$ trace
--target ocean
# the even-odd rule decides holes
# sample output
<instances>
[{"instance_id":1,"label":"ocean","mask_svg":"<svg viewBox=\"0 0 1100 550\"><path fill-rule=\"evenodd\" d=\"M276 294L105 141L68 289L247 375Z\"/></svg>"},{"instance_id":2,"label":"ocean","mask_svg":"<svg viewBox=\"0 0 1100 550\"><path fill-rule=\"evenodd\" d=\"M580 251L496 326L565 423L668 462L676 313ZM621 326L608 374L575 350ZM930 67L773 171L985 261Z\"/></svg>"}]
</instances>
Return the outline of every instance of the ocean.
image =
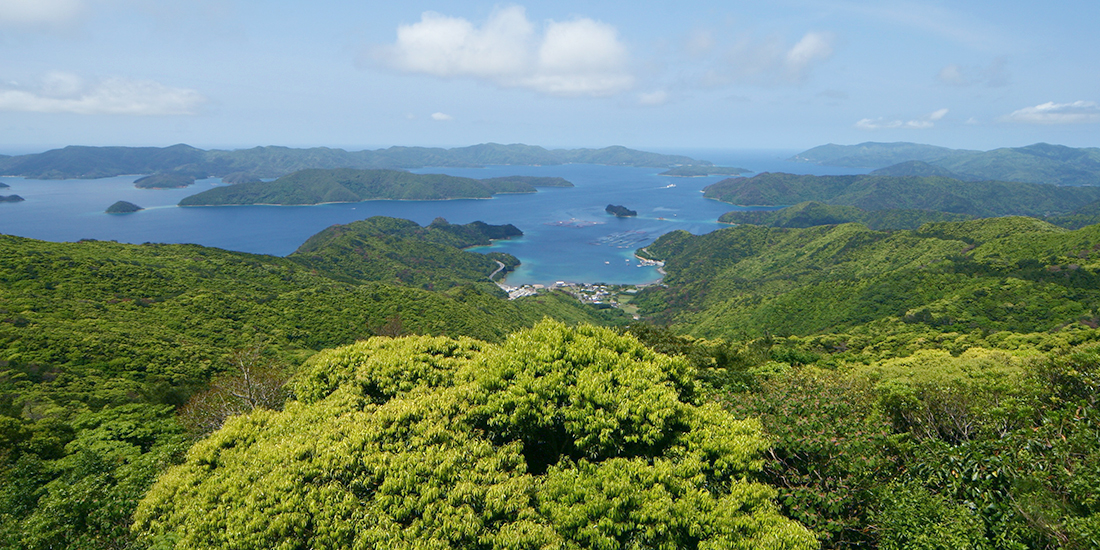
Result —
<instances>
[{"instance_id":1,"label":"ocean","mask_svg":"<svg viewBox=\"0 0 1100 550\"><path fill-rule=\"evenodd\" d=\"M186 189L146 190L132 187L139 175L86 180L33 180L15 177L0 178L10 189L0 189L0 195L18 194L27 200L17 203L0 203L0 233L53 241L92 239L125 242L193 243L231 250L284 256L292 252L309 237L331 225L346 223L378 215L410 219L424 225L439 217L461 224L479 220L493 224L515 224L525 236L476 249L506 252L517 256L523 264L506 278L509 284L551 284L558 281L633 284L653 282L661 277L653 267L641 266L632 253L667 232L682 229L699 235L723 227L716 220L722 213L740 208L704 198L701 189L725 177L676 178L657 175L661 169L574 164L555 166L490 166L482 168L426 168L412 171L479 178L513 175L564 177L576 186L572 188L541 188L534 194L497 195L493 199L436 201L384 201L306 206L272 206L176 207L179 200L222 182L217 178L199 181ZM739 166L756 172L775 171L821 175L863 172L784 161L798 151L713 151L677 152L723 165ZM133 214L107 215L104 209L122 199L146 208ZM621 205L638 212L637 218L617 218L603 211L608 204Z\"/></svg>"}]
</instances>

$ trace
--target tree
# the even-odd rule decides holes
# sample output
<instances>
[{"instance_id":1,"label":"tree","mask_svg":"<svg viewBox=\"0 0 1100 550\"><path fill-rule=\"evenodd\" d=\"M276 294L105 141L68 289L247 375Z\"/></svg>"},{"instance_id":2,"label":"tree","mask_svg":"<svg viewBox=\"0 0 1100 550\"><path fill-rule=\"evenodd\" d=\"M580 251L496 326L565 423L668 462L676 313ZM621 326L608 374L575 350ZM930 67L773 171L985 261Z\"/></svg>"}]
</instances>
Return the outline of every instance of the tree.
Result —
<instances>
[{"instance_id":1,"label":"tree","mask_svg":"<svg viewBox=\"0 0 1100 550\"><path fill-rule=\"evenodd\" d=\"M230 368L226 373L213 379L208 389L195 395L180 410L181 421L191 432L206 433L219 429L228 418L258 409L280 410L287 397L285 386L288 375L284 366L264 353L263 349L257 345L238 349L229 354L228 361Z\"/></svg>"},{"instance_id":2,"label":"tree","mask_svg":"<svg viewBox=\"0 0 1100 550\"><path fill-rule=\"evenodd\" d=\"M777 513L773 488L748 480L760 467L768 443L757 421L740 419L698 397L694 368L685 360L654 353L631 337L588 326L573 328L546 321L497 346L474 340L431 337L377 338L317 354L293 384L297 398L281 412L259 409L226 422L225 427L193 446L185 463L166 472L139 505L133 530L150 543L167 543L179 548L652 548L743 548L810 549L818 545L809 530Z\"/></svg>"}]
</instances>

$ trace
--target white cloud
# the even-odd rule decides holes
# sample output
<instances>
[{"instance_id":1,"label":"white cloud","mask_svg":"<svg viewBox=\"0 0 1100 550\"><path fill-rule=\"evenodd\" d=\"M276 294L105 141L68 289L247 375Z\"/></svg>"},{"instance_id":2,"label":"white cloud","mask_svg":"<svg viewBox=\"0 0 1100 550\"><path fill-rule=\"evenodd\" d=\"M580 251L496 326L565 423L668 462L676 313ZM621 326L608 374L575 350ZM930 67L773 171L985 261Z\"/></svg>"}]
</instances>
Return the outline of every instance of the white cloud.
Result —
<instances>
[{"instance_id":1,"label":"white cloud","mask_svg":"<svg viewBox=\"0 0 1100 550\"><path fill-rule=\"evenodd\" d=\"M833 56L835 39L831 33L812 31L805 34L799 41L792 45L785 44L777 37L760 41L744 36L727 50L723 59L704 75L701 83L706 86L721 86L733 83L780 84L797 84L806 80L812 70Z\"/></svg>"},{"instance_id":2,"label":"white cloud","mask_svg":"<svg viewBox=\"0 0 1100 550\"><path fill-rule=\"evenodd\" d=\"M403 72L426 74L444 78L465 77L487 80L501 87L518 87L558 96L609 96L628 90L634 85L634 78L627 69L629 55L615 28L604 23L585 18L562 22L549 21L541 36L527 17L523 7L513 6L496 10L480 28L463 18L445 16L434 12L424 12L419 23L399 26L395 44L373 48L368 54L374 61Z\"/></svg>"},{"instance_id":3,"label":"white cloud","mask_svg":"<svg viewBox=\"0 0 1100 550\"><path fill-rule=\"evenodd\" d=\"M438 121L449 121L453 120L453 116L440 112L436 112L431 115L431 119Z\"/></svg>"},{"instance_id":4,"label":"white cloud","mask_svg":"<svg viewBox=\"0 0 1100 550\"><path fill-rule=\"evenodd\" d=\"M1100 122L1100 105L1092 101L1076 101L1072 103L1059 103L1049 102L1032 107L1027 107L1013 112L1001 118L1002 121L1036 124L1060 124L1093 123Z\"/></svg>"},{"instance_id":5,"label":"white cloud","mask_svg":"<svg viewBox=\"0 0 1100 550\"><path fill-rule=\"evenodd\" d=\"M905 121L897 119L892 120L883 118L865 118L860 120L855 123L855 127L864 130L897 129L928 129L934 127L936 121L943 119L949 111L945 108L933 112L921 118Z\"/></svg>"},{"instance_id":6,"label":"white cloud","mask_svg":"<svg viewBox=\"0 0 1100 550\"><path fill-rule=\"evenodd\" d=\"M58 72L47 75L38 86L32 89L18 88L0 88L0 111L51 113L70 113L86 115L186 115L195 114L206 99L196 90L168 87L156 82L115 77L88 83L76 75Z\"/></svg>"},{"instance_id":7,"label":"white cloud","mask_svg":"<svg viewBox=\"0 0 1100 550\"><path fill-rule=\"evenodd\" d=\"M0 24L14 26L51 26L67 24L81 15L85 9L83 0L0 0Z\"/></svg>"},{"instance_id":8,"label":"white cloud","mask_svg":"<svg viewBox=\"0 0 1100 550\"><path fill-rule=\"evenodd\" d=\"M1007 63L1007 57L1001 56L994 59L987 67L965 67L955 64L946 65L937 75L937 79L942 83L959 87L964 87L982 84L989 87L1003 87L1008 85L1011 79L1006 67Z\"/></svg>"},{"instance_id":9,"label":"white cloud","mask_svg":"<svg viewBox=\"0 0 1100 550\"><path fill-rule=\"evenodd\" d=\"M638 100L638 104L644 106L655 106L667 103L670 98L669 92L662 90L658 90L652 92L639 94Z\"/></svg>"}]
</instances>

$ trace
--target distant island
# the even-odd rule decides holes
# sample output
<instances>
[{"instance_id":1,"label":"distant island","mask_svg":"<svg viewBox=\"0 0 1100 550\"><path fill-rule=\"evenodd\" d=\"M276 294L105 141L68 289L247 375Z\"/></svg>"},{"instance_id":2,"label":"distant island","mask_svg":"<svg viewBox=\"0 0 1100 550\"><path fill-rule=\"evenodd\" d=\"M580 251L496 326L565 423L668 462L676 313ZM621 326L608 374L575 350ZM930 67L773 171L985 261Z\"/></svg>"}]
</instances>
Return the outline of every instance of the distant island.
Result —
<instances>
[{"instance_id":1,"label":"distant island","mask_svg":"<svg viewBox=\"0 0 1100 550\"><path fill-rule=\"evenodd\" d=\"M132 174L179 173L199 179L210 177L231 177L229 183L279 177L305 169L411 169L427 167L478 167L490 165L558 165L574 163L666 168L679 165L707 166L711 163L680 155L667 155L641 151L615 146L598 149L549 149L521 144L504 145L488 143L474 146L449 149L420 147L401 147L353 152L323 147L300 149L274 146L237 150L204 150L181 144L165 147L101 147L71 146L41 153L0 158L0 173L36 179L90 179Z\"/></svg>"},{"instance_id":2,"label":"distant island","mask_svg":"<svg viewBox=\"0 0 1100 550\"><path fill-rule=\"evenodd\" d=\"M698 177L720 175L734 176L752 172L751 170L737 167L725 167L706 165L686 165L674 167L657 175L677 177Z\"/></svg>"},{"instance_id":3,"label":"distant island","mask_svg":"<svg viewBox=\"0 0 1100 550\"><path fill-rule=\"evenodd\" d=\"M867 142L856 145L823 145L800 153L788 160L833 166L873 168L881 175L902 176L944 176L966 181L979 181L988 180L1067 185L1100 185L1100 148L1076 148L1042 143L1016 148L1002 148L986 151L962 150L904 142L892 143Z\"/></svg>"},{"instance_id":4,"label":"distant island","mask_svg":"<svg viewBox=\"0 0 1100 550\"><path fill-rule=\"evenodd\" d=\"M703 197L743 206L788 206L810 201L817 201L825 204L854 206L866 210L902 209L939 211L981 217L1020 215L1040 217L1071 212L1100 198L1100 187L1073 187L1016 182L988 181L971 182L938 176L920 177L903 177L874 175L818 176L777 173L763 173L749 178L730 178L705 187Z\"/></svg>"},{"instance_id":5,"label":"distant island","mask_svg":"<svg viewBox=\"0 0 1100 550\"><path fill-rule=\"evenodd\" d=\"M632 210L620 205L612 205L610 204L605 207L606 212L617 217L632 217L637 216L637 211Z\"/></svg>"},{"instance_id":6,"label":"distant island","mask_svg":"<svg viewBox=\"0 0 1100 550\"><path fill-rule=\"evenodd\" d=\"M268 182L258 181L218 187L187 197L179 202L179 206L205 206L261 204L278 205L306 205L343 202L359 202L369 200L436 200L486 198L502 193L535 193L537 186L569 187L573 184L561 178L543 178L520 176L500 177L481 180L437 174L417 174L396 170L372 169L374 170L346 169L316 169L302 170Z\"/></svg>"},{"instance_id":7,"label":"distant island","mask_svg":"<svg viewBox=\"0 0 1100 550\"><path fill-rule=\"evenodd\" d=\"M2 182L0 182L0 188L9 188L10 186Z\"/></svg>"},{"instance_id":8,"label":"distant island","mask_svg":"<svg viewBox=\"0 0 1100 550\"><path fill-rule=\"evenodd\" d=\"M122 214L131 213L143 210L143 208L131 202L120 200L108 207L105 212L109 214Z\"/></svg>"},{"instance_id":9,"label":"distant island","mask_svg":"<svg viewBox=\"0 0 1100 550\"><path fill-rule=\"evenodd\" d=\"M140 178L134 181L134 186L141 189L169 189L186 187L194 184L196 180L194 176L178 173L158 173L152 175Z\"/></svg>"},{"instance_id":10,"label":"distant island","mask_svg":"<svg viewBox=\"0 0 1100 550\"><path fill-rule=\"evenodd\" d=\"M0 196L0 202L21 202L25 200L25 199L18 195L10 195L8 196Z\"/></svg>"}]
</instances>

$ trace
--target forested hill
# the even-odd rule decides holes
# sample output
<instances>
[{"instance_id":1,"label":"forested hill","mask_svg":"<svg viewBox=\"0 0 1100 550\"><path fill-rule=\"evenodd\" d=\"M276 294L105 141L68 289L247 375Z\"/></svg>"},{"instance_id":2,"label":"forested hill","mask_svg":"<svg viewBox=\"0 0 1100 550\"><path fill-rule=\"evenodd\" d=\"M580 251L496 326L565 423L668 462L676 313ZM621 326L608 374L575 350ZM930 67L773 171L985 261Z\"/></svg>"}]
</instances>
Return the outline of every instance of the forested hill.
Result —
<instances>
[{"instance_id":1,"label":"forested hill","mask_svg":"<svg viewBox=\"0 0 1100 550\"><path fill-rule=\"evenodd\" d=\"M389 199L394 200L433 200L489 198L498 193L536 193L536 185L547 183L556 188L573 185L560 178L499 177L482 180L438 174L417 174L395 170L364 170L343 168L338 169L311 169L298 171L272 181L256 181L216 187L185 198L179 202L179 206L209 206L263 204L280 205L305 205L325 203Z\"/></svg>"},{"instance_id":2,"label":"forested hill","mask_svg":"<svg viewBox=\"0 0 1100 550\"><path fill-rule=\"evenodd\" d=\"M40 179L97 178L121 175L172 172L199 178L229 176L238 179L259 178L276 178L296 171L315 168L406 169L428 167L469 167L489 165L553 165L579 163L667 168L676 165L711 165L707 162L678 155L664 155L615 146L598 149L549 149L519 144L505 145L490 143L452 149L414 147L401 147L353 152L329 148L296 149L272 146L238 150L203 150L181 144L163 148L105 147L70 146L41 153L0 158L0 174Z\"/></svg>"},{"instance_id":3,"label":"forested hill","mask_svg":"<svg viewBox=\"0 0 1100 550\"><path fill-rule=\"evenodd\" d=\"M703 196L737 205L789 206L808 201L818 201L826 204L854 206L866 210L899 209L918 209L964 214L980 217L1014 215L1041 216L1068 213L1100 198L1100 187L1074 187L1012 182L984 181L972 182L938 176L920 177L902 177L871 175L828 176L797 175L781 173L763 173L749 178L728 178L707 187Z\"/></svg>"},{"instance_id":4,"label":"forested hill","mask_svg":"<svg viewBox=\"0 0 1100 550\"><path fill-rule=\"evenodd\" d=\"M904 142L894 143L867 142L862 144L846 146L832 144L816 147L798 154L792 160L833 166L879 168L884 175L907 176L943 175L968 180L990 180L1069 185L1100 185L1100 148L1076 148L1042 143L1016 148L1002 148L986 151L959 150Z\"/></svg>"},{"instance_id":5,"label":"forested hill","mask_svg":"<svg viewBox=\"0 0 1100 550\"><path fill-rule=\"evenodd\" d=\"M238 381L243 368L256 369L251 375L280 386L305 358L321 349L344 345L377 335L425 334L498 341L547 317L574 323L616 324L624 321L619 310L599 311L559 292L542 294L536 299L509 301L486 279L499 265L482 255L445 245L451 237L463 244L514 234L514 227L479 224L456 226L440 221L429 230L407 221L372 219L367 223L391 226L387 237L371 242L370 232L343 229L344 237L356 233L357 242L373 256L342 261L338 238L314 240L308 252L287 258L239 253L193 245L134 245L92 241L54 243L0 235L0 548L128 548L133 542L129 528L135 504L166 466L178 460L194 438L183 427L210 430L210 413L238 414L246 409L223 409L211 401L231 396L203 393ZM416 236L426 234L435 240L428 245L416 244ZM368 263L374 271L351 269Z\"/></svg>"},{"instance_id":6,"label":"forested hill","mask_svg":"<svg viewBox=\"0 0 1100 550\"><path fill-rule=\"evenodd\" d=\"M992 331L1040 332L1095 323L1100 301L1100 225L1069 231L1032 218L1013 217L957 222L928 223L916 231L876 232L856 223L794 230L743 225L698 236L679 231L667 234L642 251L642 255L665 262L667 288L646 289L637 302L646 304L648 313L679 324L689 333L707 337L761 334L765 329L774 334L807 335L822 332L839 332L877 321L904 333L927 323L959 332Z\"/></svg>"}]
</instances>

